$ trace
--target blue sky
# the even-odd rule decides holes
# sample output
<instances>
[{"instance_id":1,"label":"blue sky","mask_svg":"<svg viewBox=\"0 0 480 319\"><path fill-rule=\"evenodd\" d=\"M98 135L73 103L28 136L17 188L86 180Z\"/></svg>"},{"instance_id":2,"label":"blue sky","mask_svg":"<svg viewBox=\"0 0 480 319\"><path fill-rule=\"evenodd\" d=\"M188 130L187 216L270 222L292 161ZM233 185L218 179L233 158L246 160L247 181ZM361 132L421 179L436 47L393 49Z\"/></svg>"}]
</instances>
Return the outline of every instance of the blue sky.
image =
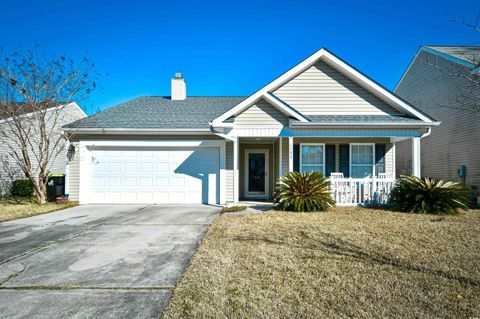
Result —
<instances>
[{"instance_id":1,"label":"blue sky","mask_svg":"<svg viewBox=\"0 0 480 319\"><path fill-rule=\"evenodd\" d=\"M109 75L100 77L99 84L101 88L80 104L89 112L109 107L131 98L143 95L169 95L170 79L175 72L181 71L187 79L187 95L249 95L320 48L325 47L391 90L421 44L470 45L480 40L480 34L450 20L455 18L474 22L480 9L479 1L300 1L152 1L2 1L0 16L0 44L8 51L18 47L29 48L39 43L46 54L64 54L78 59L86 55L96 64L97 71Z\"/></svg>"}]
</instances>

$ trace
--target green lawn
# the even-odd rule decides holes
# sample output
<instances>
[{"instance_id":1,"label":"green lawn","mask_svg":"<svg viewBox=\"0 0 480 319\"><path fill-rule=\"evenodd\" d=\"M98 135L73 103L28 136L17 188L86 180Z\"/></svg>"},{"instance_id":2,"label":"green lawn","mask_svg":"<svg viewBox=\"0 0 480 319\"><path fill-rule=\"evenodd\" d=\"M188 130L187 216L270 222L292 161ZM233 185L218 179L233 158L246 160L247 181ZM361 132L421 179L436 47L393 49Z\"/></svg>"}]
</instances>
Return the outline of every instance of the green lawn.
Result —
<instances>
[{"instance_id":1,"label":"green lawn","mask_svg":"<svg viewBox=\"0 0 480 319\"><path fill-rule=\"evenodd\" d=\"M244 216L219 215L214 222L181 281L177 286L165 312L165 318L366 318L433 318L444 317L457 318L480 317L480 211L471 211L455 216L417 215L361 208L336 208L326 213L292 213L274 212Z\"/></svg>"},{"instance_id":2,"label":"green lawn","mask_svg":"<svg viewBox=\"0 0 480 319\"><path fill-rule=\"evenodd\" d=\"M34 200L30 199L20 198L4 198L0 200L0 222L22 218L28 217L36 215L43 214L59 210L78 205L76 202L72 202L65 204L59 205L55 203L48 203L41 205L36 204Z\"/></svg>"}]
</instances>

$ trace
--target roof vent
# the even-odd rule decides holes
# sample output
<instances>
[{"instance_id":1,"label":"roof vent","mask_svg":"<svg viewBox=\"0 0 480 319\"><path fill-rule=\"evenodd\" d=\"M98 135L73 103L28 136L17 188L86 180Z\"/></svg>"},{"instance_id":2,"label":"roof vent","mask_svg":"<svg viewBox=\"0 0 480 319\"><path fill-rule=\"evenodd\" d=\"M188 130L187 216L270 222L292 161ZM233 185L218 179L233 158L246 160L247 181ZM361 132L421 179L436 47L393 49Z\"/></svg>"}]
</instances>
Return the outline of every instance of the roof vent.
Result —
<instances>
[{"instance_id":1,"label":"roof vent","mask_svg":"<svg viewBox=\"0 0 480 319\"><path fill-rule=\"evenodd\" d=\"M171 79L171 99L174 100L185 100L186 98L186 82L181 73L175 73L175 77Z\"/></svg>"}]
</instances>

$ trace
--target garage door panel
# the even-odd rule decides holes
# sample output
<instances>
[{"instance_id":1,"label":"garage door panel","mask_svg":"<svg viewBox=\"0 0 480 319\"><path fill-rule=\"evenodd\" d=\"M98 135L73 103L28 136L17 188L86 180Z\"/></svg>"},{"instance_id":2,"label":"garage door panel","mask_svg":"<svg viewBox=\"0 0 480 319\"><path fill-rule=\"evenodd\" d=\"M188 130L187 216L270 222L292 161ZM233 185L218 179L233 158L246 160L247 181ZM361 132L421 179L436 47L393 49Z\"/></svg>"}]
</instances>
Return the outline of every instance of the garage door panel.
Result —
<instances>
[{"instance_id":1,"label":"garage door panel","mask_svg":"<svg viewBox=\"0 0 480 319\"><path fill-rule=\"evenodd\" d=\"M219 202L219 197L218 185L219 181L219 148L147 148L104 149L92 149L93 163L91 181L91 192L90 201L98 203L196 203Z\"/></svg>"}]
</instances>

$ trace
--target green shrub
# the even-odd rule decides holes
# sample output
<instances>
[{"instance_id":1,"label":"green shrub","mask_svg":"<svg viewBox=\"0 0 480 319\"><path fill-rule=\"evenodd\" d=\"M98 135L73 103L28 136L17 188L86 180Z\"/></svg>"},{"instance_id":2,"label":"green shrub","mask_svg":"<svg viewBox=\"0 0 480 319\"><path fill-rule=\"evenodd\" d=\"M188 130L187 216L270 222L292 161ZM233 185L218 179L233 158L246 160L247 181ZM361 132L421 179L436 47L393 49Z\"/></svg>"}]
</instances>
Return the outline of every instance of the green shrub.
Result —
<instances>
[{"instance_id":1,"label":"green shrub","mask_svg":"<svg viewBox=\"0 0 480 319\"><path fill-rule=\"evenodd\" d=\"M315 172L308 173L306 172L301 173L297 172L288 172L285 176L278 179L274 198L275 208L286 211L303 212L325 211L336 204L331 194L330 189L330 182L321 173Z\"/></svg>"},{"instance_id":2,"label":"green shrub","mask_svg":"<svg viewBox=\"0 0 480 319\"><path fill-rule=\"evenodd\" d=\"M32 196L33 192L33 186L31 181L27 179L18 179L12 182L11 192L12 196L19 197L28 197Z\"/></svg>"},{"instance_id":3,"label":"green shrub","mask_svg":"<svg viewBox=\"0 0 480 319\"><path fill-rule=\"evenodd\" d=\"M407 175L403 175L397 181L395 186L392 190L390 196L390 202L394 209L406 212L423 214L427 213L436 214L454 214L461 210L466 210L469 199L468 193L457 183L441 180L437 182L433 179L426 177L422 179L417 177Z\"/></svg>"}]
</instances>

